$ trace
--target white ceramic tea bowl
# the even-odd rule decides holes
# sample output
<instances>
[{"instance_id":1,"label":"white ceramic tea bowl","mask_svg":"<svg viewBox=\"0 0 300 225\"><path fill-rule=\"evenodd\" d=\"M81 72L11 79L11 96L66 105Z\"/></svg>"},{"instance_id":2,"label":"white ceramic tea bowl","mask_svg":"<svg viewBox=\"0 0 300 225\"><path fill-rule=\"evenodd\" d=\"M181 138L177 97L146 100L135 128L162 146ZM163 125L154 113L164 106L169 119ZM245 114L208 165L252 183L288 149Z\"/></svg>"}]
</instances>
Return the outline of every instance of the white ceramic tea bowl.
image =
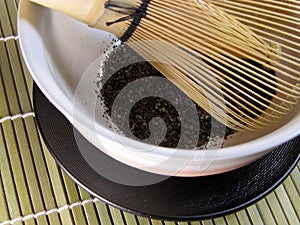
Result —
<instances>
[{"instance_id":1,"label":"white ceramic tea bowl","mask_svg":"<svg viewBox=\"0 0 300 225\"><path fill-rule=\"evenodd\" d=\"M26 1L20 0L18 23L19 39L23 55L34 80L40 89L51 102L73 125L86 139L96 146L99 150L124 163L137 168L154 173L177 176L200 176L220 173L244 166L270 152L277 146L299 135L300 129L300 105L298 104L286 118L277 125L258 133L238 132L227 140L225 140L223 148L200 150L187 150L159 147L128 138L122 136L108 125L108 121L97 114L102 111L99 102L96 84L98 79L99 63L103 58L105 50L111 45L112 35L100 30L93 29L69 17Z\"/></svg>"}]
</instances>

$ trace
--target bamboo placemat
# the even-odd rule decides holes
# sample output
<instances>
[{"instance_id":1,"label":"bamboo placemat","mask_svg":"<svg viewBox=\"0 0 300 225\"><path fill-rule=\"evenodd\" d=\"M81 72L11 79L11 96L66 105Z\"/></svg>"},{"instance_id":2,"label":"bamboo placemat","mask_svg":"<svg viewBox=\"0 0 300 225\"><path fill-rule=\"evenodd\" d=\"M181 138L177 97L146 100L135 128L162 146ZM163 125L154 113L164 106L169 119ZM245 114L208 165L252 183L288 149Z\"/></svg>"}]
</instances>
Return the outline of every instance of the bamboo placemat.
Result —
<instances>
[{"instance_id":1,"label":"bamboo placemat","mask_svg":"<svg viewBox=\"0 0 300 225\"><path fill-rule=\"evenodd\" d=\"M156 220L135 216L112 207L92 197L72 181L57 165L49 153L38 131L35 121L32 102L32 90L33 82L24 62L19 47L16 19L18 0L0 0L0 225L7 225L11 224L18 225L22 224L31 225L73 225L121 224L136 225L188 225L213 224L217 225L226 224L239 224L243 225L252 224L265 224L269 225L278 224L282 225L287 224L295 225L300 223L300 162L286 180L274 191L265 198L245 209L229 215L211 220L188 222L173 222Z\"/></svg>"}]
</instances>

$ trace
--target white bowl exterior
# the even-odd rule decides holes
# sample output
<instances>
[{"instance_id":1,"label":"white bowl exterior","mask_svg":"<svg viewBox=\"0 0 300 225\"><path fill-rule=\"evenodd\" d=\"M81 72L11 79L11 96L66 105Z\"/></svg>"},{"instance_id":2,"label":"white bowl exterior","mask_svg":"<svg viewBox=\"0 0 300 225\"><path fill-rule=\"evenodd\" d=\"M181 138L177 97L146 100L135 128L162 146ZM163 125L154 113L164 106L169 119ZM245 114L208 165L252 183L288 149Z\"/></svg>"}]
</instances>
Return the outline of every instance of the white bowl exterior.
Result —
<instances>
[{"instance_id":1,"label":"white bowl exterior","mask_svg":"<svg viewBox=\"0 0 300 225\"><path fill-rule=\"evenodd\" d=\"M299 135L300 123L299 106L283 121L278 125L278 129L272 128L268 131L262 131L261 136L245 143L214 150L182 150L150 146L130 139L126 140L127 147L118 141L120 137L112 131L93 121L89 121L89 115L84 109L76 108L76 121L74 121L74 96L82 75L87 68L106 48L105 43L111 41L111 34L90 28L68 17L23 0L21 0L18 21L19 36L22 53L35 82L49 100L57 107L85 138L107 154L120 161L129 165L151 172L168 175L185 176L198 176L219 173L234 169L245 165L255 160L269 152L277 146ZM152 151L139 151L146 148Z\"/></svg>"}]
</instances>

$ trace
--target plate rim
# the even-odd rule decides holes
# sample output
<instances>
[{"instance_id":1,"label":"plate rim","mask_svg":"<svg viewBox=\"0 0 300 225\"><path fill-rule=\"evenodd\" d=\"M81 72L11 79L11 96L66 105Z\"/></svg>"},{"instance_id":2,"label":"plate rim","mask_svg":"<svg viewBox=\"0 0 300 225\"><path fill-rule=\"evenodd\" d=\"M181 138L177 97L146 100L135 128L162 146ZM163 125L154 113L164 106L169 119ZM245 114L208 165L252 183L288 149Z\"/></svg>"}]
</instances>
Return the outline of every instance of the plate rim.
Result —
<instances>
[{"instance_id":1,"label":"plate rim","mask_svg":"<svg viewBox=\"0 0 300 225\"><path fill-rule=\"evenodd\" d=\"M172 221L191 221L209 219L227 215L243 209L251 205L260 200L269 194L281 184L289 175L292 171L297 165L300 159L300 151L298 156L284 173L284 175L278 180L274 182L271 186L261 193L256 196L256 197L234 207L216 212L199 215L176 216L164 215L156 215L134 209L121 205L117 203L112 200L106 198L97 193L77 178L57 156L53 150L45 133L43 132L40 120L39 113L38 114L36 108L37 95L40 94L44 95L40 90L34 82L33 93L33 103L35 115L35 119L37 124L38 129L49 152L55 161L62 170L78 185L86 191L92 196L97 199L107 204L112 206L125 212L131 213L138 216L142 216L146 218L153 219ZM185 177L182 179L197 179L197 177ZM48 99L48 103L53 107L58 111ZM72 126L69 121L68 122L69 125ZM211 177L215 175L210 175Z\"/></svg>"}]
</instances>

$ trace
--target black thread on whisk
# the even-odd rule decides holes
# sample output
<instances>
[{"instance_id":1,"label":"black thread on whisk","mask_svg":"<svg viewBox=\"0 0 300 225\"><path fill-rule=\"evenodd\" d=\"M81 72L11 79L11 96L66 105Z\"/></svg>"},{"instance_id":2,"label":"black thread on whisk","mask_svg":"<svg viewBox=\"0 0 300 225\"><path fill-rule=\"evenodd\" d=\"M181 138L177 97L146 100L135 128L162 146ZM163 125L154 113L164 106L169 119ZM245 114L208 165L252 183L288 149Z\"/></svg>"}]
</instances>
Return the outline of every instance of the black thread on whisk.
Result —
<instances>
[{"instance_id":1,"label":"black thread on whisk","mask_svg":"<svg viewBox=\"0 0 300 225\"><path fill-rule=\"evenodd\" d=\"M106 8L113 11L118 13L128 15L112 22L107 22L106 25L109 26L113 25L113 24L121 22L132 19L132 21L128 28L120 38L121 42L126 42L132 35L140 23L141 19L145 17L147 13L147 8L150 2L150 0L142 0L140 7L136 8L135 7L131 7L121 6L116 4L109 1L105 3L105 8Z\"/></svg>"}]
</instances>

